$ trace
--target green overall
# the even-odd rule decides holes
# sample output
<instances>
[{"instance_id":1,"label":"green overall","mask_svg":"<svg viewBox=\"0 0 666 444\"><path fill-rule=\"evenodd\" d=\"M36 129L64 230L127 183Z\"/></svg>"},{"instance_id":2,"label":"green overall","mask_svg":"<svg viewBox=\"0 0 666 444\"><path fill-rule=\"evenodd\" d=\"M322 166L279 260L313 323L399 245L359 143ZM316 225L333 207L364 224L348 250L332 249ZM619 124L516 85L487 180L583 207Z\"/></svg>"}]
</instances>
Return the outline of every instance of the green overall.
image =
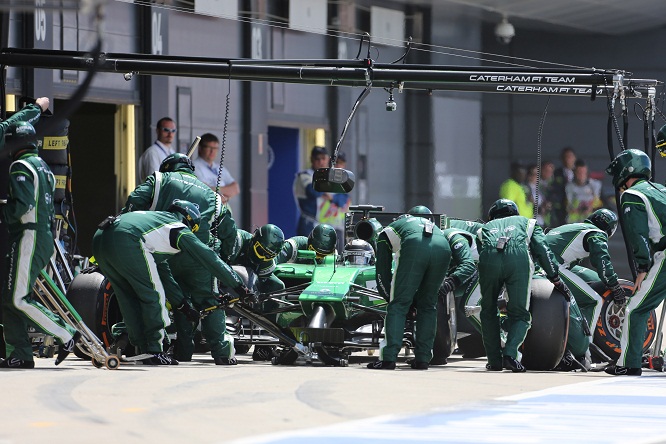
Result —
<instances>
[{"instance_id":1,"label":"green overall","mask_svg":"<svg viewBox=\"0 0 666 444\"><path fill-rule=\"evenodd\" d=\"M9 172L9 193L7 203L1 207L1 217L9 231L9 245L5 277L2 293L4 336L6 345L6 357L28 361L33 361L32 347L27 330L29 325L39 331L57 338L63 344L72 339L75 330L32 297L32 288L39 273L48 263L54 251L54 241L50 225L54 219L53 195L55 188L55 178L45 162L35 154L25 154L11 164Z\"/></svg>"},{"instance_id":2,"label":"green overall","mask_svg":"<svg viewBox=\"0 0 666 444\"><path fill-rule=\"evenodd\" d=\"M618 365L631 368L641 368L643 344L647 328L647 320L651 311L657 308L666 297L666 267L664 267L664 250L666 246L666 238L663 225L666 220L666 187L644 180L639 180L622 193L620 211L627 241L633 250L637 272L648 272L639 290L632 295L627 304L621 339L621 354L617 362Z\"/></svg>"},{"instance_id":3,"label":"green overall","mask_svg":"<svg viewBox=\"0 0 666 444\"><path fill-rule=\"evenodd\" d=\"M618 278L613 268L608 250L608 235L591 223L575 223L561 226L553 229L546 234L546 241L560 264L559 273L561 278L572 292L576 305L571 306L574 315L577 307L587 323L590 332L593 332L601 311L604 299L589 285L590 270L576 264L587 257L596 269L595 280L603 282L606 287L617 286ZM577 339L583 333L574 328L571 322L567 348L577 357L583 356L586 351ZM593 334L587 337L588 345L593 339Z\"/></svg>"},{"instance_id":4,"label":"green overall","mask_svg":"<svg viewBox=\"0 0 666 444\"><path fill-rule=\"evenodd\" d=\"M299 250L308 250L308 236L293 236L285 241L283 246L279 254L276 259L277 264L286 263L299 263L299 259L296 257ZM301 262L305 263L312 263L312 260L308 259Z\"/></svg>"},{"instance_id":5,"label":"green overall","mask_svg":"<svg viewBox=\"0 0 666 444\"><path fill-rule=\"evenodd\" d=\"M557 265L555 257L546 244L543 232L534 219L530 219L520 216L511 216L493 220L485 224L479 234L481 249L479 260L479 275L481 291L481 316L483 342L490 366L498 367L502 366L502 354L517 359L519 348L522 344L531 325L531 316L529 309L532 276L534 271L534 264L531 257L531 253L545 271L548 278L553 279L557 277ZM500 322L497 305L497 299L501 292L504 285L508 294L507 309L507 339L503 353L501 349L500 330ZM498 250L498 241L500 237L508 238L504 250Z\"/></svg>"},{"instance_id":6,"label":"green overall","mask_svg":"<svg viewBox=\"0 0 666 444\"><path fill-rule=\"evenodd\" d=\"M407 312L412 304L416 304L415 359L421 362L429 362L432 358L432 350L437 327L437 305L438 291L447 272L451 258L451 249L441 230L426 219L409 215L403 215L382 230L377 241L376 266L379 294L389 301L385 323L385 337L386 345L380 349L380 357L382 361L395 362L402 345ZM396 264L392 273L391 268L393 260ZM432 234L425 233L428 229Z\"/></svg>"},{"instance_id":7,"label":"green overall","mask_svg":"<svg viewBox=\"0 0 666 444\"><path fill-rule=\"evenodd\" d=\"M475 307L480 305L481 293L479 282L479 276L477 271L464 285L457 287L454 293L456 298L463 298L463 307ZM475 262L475 267L478 272L478 261L479 257L477 241L477 234L484 224L480 222L448 218L447 223L448 227L457 229L465 232L472 236L472 240L470 246L470 250L472 257ZM466 315L473 327L480 333L481 331L481 321L479 312L474 311Z\"/></svg>"},{"instance_id":8,"label":"green overall","mask_svg":"<svg viewBox=\"0 0 666 444\"><path fill-rule=\"evenodd\" d=\"M234 243L229 249L224 243L220 249L220 255L222 259L230 265L235 265L244 266L256 273L258 279L257 284L257 289L261 292L270 292L284 289L284 283L273 274L277 263L275 258L267 261L259 260L252 250L252 234L244 230L237 229Z\"/></svg>"},{"instance_id":9,"label":"green overall","mask_svg":"<svg viewBox=\"0 0 666 444\"><path fill-rule=\"evenodd\" d=\"M216 220L225 219L225 225L232 224L235 232L235 223L227 206L222 204L218 195L191 173L176 171L178 172L156 172L150 176L130 194L123 211L146 210L166 211L175 199L187 200L197 205L201 214L201 224L195 236L205 244L210 244L210 230ZM173 277L180 287L185 297L189 299L194 307L199 310L216 305L217 283L208 270L189 260L184 255L174 255L167 261ZM226 333L226 316L224 310L212 310L201 322L202 335L210 347L212 357L221 357L230 358L234 356L233 338ZM174 351L175 358L180 361L190 361L194 352L194 330L190 321L180 312L173 310L173 317L177 335ZM229 230L218 230L217 237L227 235ZM219 239L224 242L233 241L234 237Z\"/></svg>"},{"instance_id":10,"label":"green overall","mask_svg":"<svg viewBox=\"0 0 666 444\"><path fill-rule=\"evenodd\" d=\"M173 279L166 261L173 255L181 254L187 265L193 263L206 270L226 285L235 288L242 284L238 275L204 244L180 221L180 217L170 212L154 211L137 211L121 215L104 230L97 230L93 240L93 252L103 273L109 280L114 288L127 329L131 343L139 348L140 353L161 353L164 329L170 322L166 306L166 294L174 307L182 304L184 297Z\"/></svg>"},{"instance_id":11,"label":"green overall","mask_svg":"<svg viewBox=\"0 0 666 444\"><path fill-rule=\"evenodd\" d=\"M466 286L472 281L476 279L478 274L476 262L473 257L472 251L476 251L476 248L472 248L475 244L475 239L469 232L451 228L442 231L449 244L451 251L451 258L447 274L447 278L453 279L454 288L458 288L462 286Z\"/></svg>"}]
</instances>

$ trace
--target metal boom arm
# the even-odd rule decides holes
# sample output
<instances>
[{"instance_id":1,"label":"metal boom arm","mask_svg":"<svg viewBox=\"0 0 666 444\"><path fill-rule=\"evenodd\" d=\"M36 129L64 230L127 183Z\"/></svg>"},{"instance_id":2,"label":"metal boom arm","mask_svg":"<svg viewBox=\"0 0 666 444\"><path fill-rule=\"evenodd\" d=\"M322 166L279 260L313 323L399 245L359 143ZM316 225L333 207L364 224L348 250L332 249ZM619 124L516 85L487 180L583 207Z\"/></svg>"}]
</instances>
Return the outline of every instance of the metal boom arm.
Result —
<instances>
[{"instance_id":1,"label":"metal boom arm","mask_svg":"<svg viewBox=\"0 0 666 444\"><path fill-rule=\"evenodd\" d=\"M386 64L374 64L369 60L256 60L112 53L101 54L97 70L103 72L128 74L216 78L240 80L339 86L366 86L370 69L372 73L372 84L376 87L389 87L397 85L407 89L447 90L525 94L591 96L593 91L597 94L603 94L619 83L628 91L628 97L641 97L647 94L647 88L657 86L660 82L650 79L629 79L627 73L615 70L583 69L565 69L561 71L535 68L466 67L434 65ZM0 52L0 64L10 66L52 69L89 70L93 64L92 56L88 52L6 48Z\"/></svg>"}]
</instances>

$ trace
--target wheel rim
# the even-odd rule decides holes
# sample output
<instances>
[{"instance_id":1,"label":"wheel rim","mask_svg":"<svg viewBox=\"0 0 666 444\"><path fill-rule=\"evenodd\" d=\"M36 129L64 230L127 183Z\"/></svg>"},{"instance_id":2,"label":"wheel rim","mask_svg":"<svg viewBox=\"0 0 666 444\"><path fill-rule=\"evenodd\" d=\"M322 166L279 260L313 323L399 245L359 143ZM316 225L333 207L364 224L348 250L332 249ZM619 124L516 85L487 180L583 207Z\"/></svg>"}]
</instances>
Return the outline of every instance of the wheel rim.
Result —
<instances>
[{"instance_id":1,"label":"wheel rim","mask_svg":"<svg viewBox=\"0 0 666 444\"><path fill-rule=\"evenodd\" d=\"M608 304L607 309L604 314L605 319L605 323L608 329L608 333L619 343L622 333L622 326L624 322L625 318L626 308L624 305L619 305L612 302Z\"/></svg>"}]
</instances>

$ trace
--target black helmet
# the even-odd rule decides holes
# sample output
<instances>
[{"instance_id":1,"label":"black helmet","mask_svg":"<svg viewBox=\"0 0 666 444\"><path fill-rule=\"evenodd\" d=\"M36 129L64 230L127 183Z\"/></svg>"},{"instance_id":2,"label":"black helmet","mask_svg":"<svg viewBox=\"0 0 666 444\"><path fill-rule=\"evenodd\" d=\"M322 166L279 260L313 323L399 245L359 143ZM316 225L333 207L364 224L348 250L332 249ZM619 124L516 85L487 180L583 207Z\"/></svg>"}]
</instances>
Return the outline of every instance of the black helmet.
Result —
<instances>
[{"instance_id":1,"label":"black helmet","mask_svg":"<svg viewBox=\"0 0 666 444\"><path fill-rule=\"evenodd\" d=\"M337 234L334 228L328 224L321 224L312 229L308 237L308 249L316 252L317 258L321 259L323 257L334 253L337 242Z\"/></svg>"},{"instance_id":2,"label":"black helmet","mask_svg":"<svg viewBox=\"0 0 666 444\"><path fill-rule=\"evenodd\" d=\"M189 201L176 199L172 202L167 211L179 214L183 216L183 223L185 224L194 232L198 231L201 220L201 216L197 206Z\"/></svg>"},{"instance_id":3,"label":"black helmet","mask_svg":"<svg viewBox=\"0 0 666 444\"><path fill-rule=\"evenodd\" d=\"M251 240L251 249L254 254L250 254L250 259L255 262L270 261L278 255L282 248L284 241L284 235L282 231L278 226L271 224L267 224L255 230Z\"/></svg>"},{"instance_id":4,"label":"black helmet","mask_svg":"<svg viewBox=\"0 0 666 444\"><path fill-rule=\"evenodd\" d=\"M519 214L517 205L512 201L508 199L498 199L490 208L488 214L488 220L490 221L496 219L512 216L518 215Z\"/></svg>"},{"instance_id":5,"label":"black helmet","mask_svg":"<svg viewBox=\"0 0 666 444\"><path fill-rule=\"evenodd\" d=\"M358 239L354 239L345 245L342 259L350 264L359 265L374 265L375 261L375 255L374 250L368 242Z\"/></svg>"},{"instance_id":6,"label":"black helmet","mask_svg":"<svg viewBox=\"0 0 666 444\"><path fill-rule=\"evenodd\" d=\"M618 188L623 187L629 178L639 178L650 179L651 175L651 162L647 154L639 150L633 149L630 149L620 152L606 169L606 173L612 177L613 187Z\"/></svg>"},{"instance_id":7,"label":"black helmet","mask_svg":"<svg viewBox=\"0 0 666 444\"><path fill-rule=\"evenodd\" d=\"M607 209L599 209L590 214L585 221L594 225L598 228L606 232L610 238L616 230L618 223L618 217L614 212Z\"/></svg>"},{"instance_id":8,"label":"black helmet","mask_svg":"<svg viewBox=\"0 0 666 444\"><path fill-rule=\"evenodd\" d=\"M5 137L8 152L12 156L24 151L28 151L36 153L38 152L37 139L35 128L29 122L23 121L18 121L11 126Z\"/></svg>"},{"instance_id":9,"label":"black helmet","mask_svg":"<svg viewBox=\"0 0 666 444\"><path fill-rule=\"evenodd\" d=\"M182 153L176 153L168 155L161 163L159 170L161 172L173 172L177 171L190 172L195 172L195 167L190 158L186 155Z\"/></svg>"},{"instance_id":10,"label":"black helmet","mask_svg":"<svg viewBox=\"0 0 666 444\"><path fill-rule=\"evenodd\" d=\"M428 215L432 214L432 211L427 207L422 205L418 205L411 208L408 212L408 214L412 215L416 215L423 214Z\"/></svg>"}]
</instances>

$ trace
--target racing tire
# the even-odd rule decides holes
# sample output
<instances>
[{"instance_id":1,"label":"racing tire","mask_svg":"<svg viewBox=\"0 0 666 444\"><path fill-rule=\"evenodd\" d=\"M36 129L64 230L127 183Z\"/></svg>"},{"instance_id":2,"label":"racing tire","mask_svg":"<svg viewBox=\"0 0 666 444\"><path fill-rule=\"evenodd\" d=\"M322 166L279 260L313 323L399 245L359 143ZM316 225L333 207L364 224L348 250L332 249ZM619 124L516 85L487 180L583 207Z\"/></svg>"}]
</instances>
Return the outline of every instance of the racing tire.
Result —
<instances>
[{"instance_id":1,"label":"racing tire","mask_svg":"<svg viewBox=\"0 0 666 444\"><path fill-rule=\"evenodd\" d=\"M464 306L464 298L460 297L456 299L457 349L464 359L473 359L485 356L486 354L481 334L468 319L465 315Z\"/></svg>"},{"instance_id":2,"label":"racing tire","mask_svg":"<svg viewBox=\"0 0 666 444\"><path fill-rule=\"evenodd\" d=\"M433 346L433 356L430 362L431 365L443 365L447 363L447 359L453 352L456 346L457 326L455 300L453 292L448 292L445 304L442 298L438 297L437 310L437 328Z\"/></svg>"},{"instance_id":3,"label":"racing tire","mask_svg":"<svg viewBox=\"0 0 666 444\"><path fill-rule=\"evenodd\" d=\"M95 268L89 268L78 274L71 283L67 291L67 298L79 314L86 325L102 342L108 350L114 340L111 329L114 324L122 320L120 309L110 282ZM82 359L89 359L87 356Z\"/></svg>"},{"instance_id":4,"label":"racing tire","mask_svg":"<svg viewBox=\"0 0 666 444\"><path fill-rule=\"evenodd\" d=\"M569 319L569 304L561 293L555 289L549 281L544 279L533 279L531 292L530 309L532 316L532 324L523 344L522 351L522 364L529 370L551 370L556 367L561 360L565 352L568 335Z\"/></svg>"},{"instance_id":5,"label":"racing tire","mask_svg":"<svg viewBox=\"0 0 666 444\"><path fill-rule=\"evenodd\" d=\"M597 320L596 327L594 331L594 344L598 346L607 356L613 360L617 360L621 352L620 342L623 324L625 317L625 307L619 307L615 304L610 291L605 289L602 283L599 282L591 285L594 290L601 295L604 299L599 319ZM647 329L643 347L643 353L648 352L650 347L656 336L657 320L656 311L652 310L647 322ZM625 291L626 297L630 296L633 289L633 283L627 280L619 279L618 281Z\"/></svg>"}]
</instances>

